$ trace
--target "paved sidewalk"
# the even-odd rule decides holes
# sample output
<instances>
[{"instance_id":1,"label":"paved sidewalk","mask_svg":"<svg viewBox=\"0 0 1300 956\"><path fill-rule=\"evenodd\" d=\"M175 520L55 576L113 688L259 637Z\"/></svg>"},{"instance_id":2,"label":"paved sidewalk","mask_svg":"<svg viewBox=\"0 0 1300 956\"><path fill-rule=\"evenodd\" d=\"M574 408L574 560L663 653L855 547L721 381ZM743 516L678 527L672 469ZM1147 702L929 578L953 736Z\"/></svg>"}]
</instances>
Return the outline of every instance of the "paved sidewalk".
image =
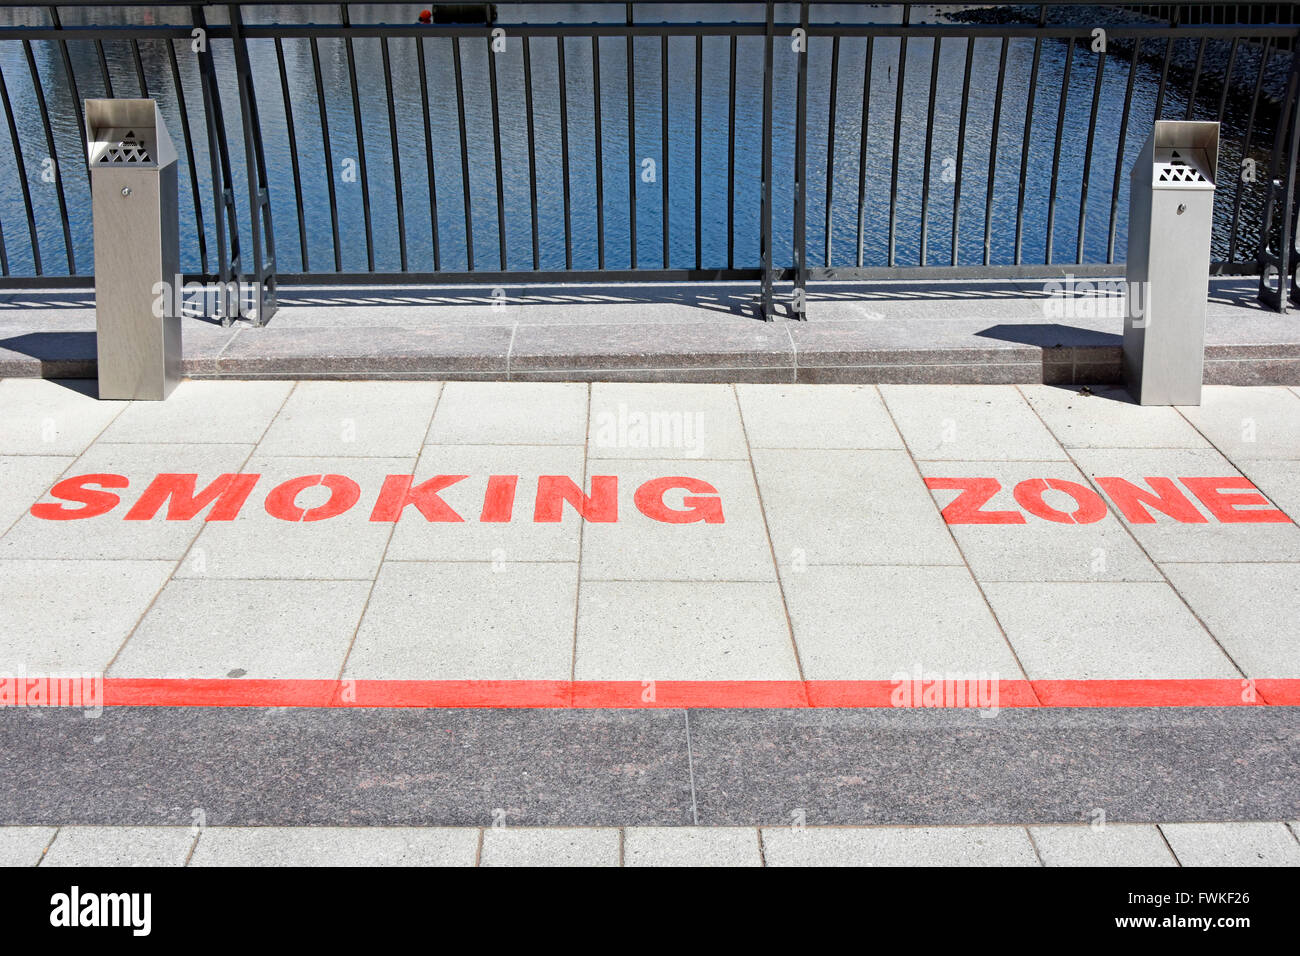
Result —
<instances>
[{"instance_id":1,"label":"paved sidewalk","mask_svg":"<svg viewBox=\"0 0 1300 956\"><path fill-rule=\"evenodd\" d=\"M0 866L569 866L1137 866L1300 866L1300 822L1209 824L922 827L785 827L457 828L0 827Z\"/></svg>"}]
</instances>

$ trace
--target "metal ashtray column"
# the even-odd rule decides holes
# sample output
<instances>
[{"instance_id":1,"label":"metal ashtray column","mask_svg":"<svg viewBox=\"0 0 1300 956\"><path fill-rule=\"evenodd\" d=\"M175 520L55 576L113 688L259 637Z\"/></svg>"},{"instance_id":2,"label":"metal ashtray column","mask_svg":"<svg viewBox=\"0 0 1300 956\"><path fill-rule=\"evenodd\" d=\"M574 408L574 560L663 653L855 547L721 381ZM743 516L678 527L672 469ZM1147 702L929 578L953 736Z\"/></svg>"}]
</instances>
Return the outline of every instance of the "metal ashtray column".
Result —
<instances>
[{"instance_id":1,"label":"metal ashtray column","mask_svg":"<svg viewBox=\"0 0 1300 956\"><path fill-rule=\"evenodd\" d=\"M99 398L164 400L181 378L182 349L180 319L173 304L179 299L179 238L176 153L154 99L97 99L84 102L92 193Z\"/></svg>"}]
</instances>

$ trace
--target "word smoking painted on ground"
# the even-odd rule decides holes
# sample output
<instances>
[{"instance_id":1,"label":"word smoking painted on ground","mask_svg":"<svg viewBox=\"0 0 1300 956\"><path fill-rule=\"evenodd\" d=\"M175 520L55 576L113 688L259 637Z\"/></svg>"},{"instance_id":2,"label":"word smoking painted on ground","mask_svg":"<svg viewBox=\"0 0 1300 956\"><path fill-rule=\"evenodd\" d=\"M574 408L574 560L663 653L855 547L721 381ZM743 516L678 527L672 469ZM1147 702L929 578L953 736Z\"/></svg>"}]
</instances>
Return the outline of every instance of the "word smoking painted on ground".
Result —
<instances>
[{"instance_id":1,"label":"word smoking painted on ground","mask_svg":"<svg viewBox=\"0 0 1300 956\"><path fill-rule=\"evenodd\" d=\"M205 521L235 520L263 479L261 474L224 473L201 486L195 473L160 473L151 479L121 516L128 521L149 521L161 515L167 521L187 521L202 514ZM273 485L265 495L263 506L270 516L289 522L312 522L334 518L351 510L363 497L360 483L340 473L297 476ZM721 496L712 484L689 476L666 476L643 481L632 494L632 504L642 514L656 521L675 524L725 522ZM591 476L589 493L567 475L537 475L532 502L532 520L537 523L561 522L567 506L582 519L593 522L618 522L620 513L619 477L606 475ZM468 519L440 496L469 475L437 475L417 483L411 475L387 475L371 500L369 521L394 523L411 507L429 522L463 522ZM96 473L67 478L54 485L49 495L60 500L34 504L30 510L35 518L60 521L93 518L113 512L124 499L118 492L137 487L126 475ZM513 520L520 481L519 475L490 475L477 520L484 523L504 523ZM304 508L299 499L308 493L325 499Z\"/></svg>"}]
</instances>

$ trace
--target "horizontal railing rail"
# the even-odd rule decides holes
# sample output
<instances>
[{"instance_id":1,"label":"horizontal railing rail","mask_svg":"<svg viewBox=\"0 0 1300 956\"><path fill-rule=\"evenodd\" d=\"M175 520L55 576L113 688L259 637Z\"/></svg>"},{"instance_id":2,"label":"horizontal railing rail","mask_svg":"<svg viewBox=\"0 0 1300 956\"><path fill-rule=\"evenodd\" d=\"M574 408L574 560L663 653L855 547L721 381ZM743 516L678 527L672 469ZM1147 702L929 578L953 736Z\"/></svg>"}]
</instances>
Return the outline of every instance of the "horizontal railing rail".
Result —
<instances>
[{"instance_id":1,"label":"horizontal railing rail","mask_svg":"<svg viewBox=\"0 0 1300 956\"><path fill-rule=\"evenodd\" d=\"M12 163L19 188L0 193L0 286L85 285L94 266L81 101L98 96L155 96L179 146L183 269L193 282L246 282L259 297L250 311L260 323L274 311L276 283L511 283L738 280L759 282L759 310L769 319L779 311L774 282L794 283L784 308L802 316L807 282L827 279L1114 276L1125 259L1128 170L1155 118L1212 119L1222 124L1211 270L1260 277L1262 298L1281 311L1296 288L1295 172L1300 142L1297 19L1293 5L1040 3L987 5L808 3L590 3L581 7L594 22L542 22L552 5L502 2L475 22L444 22L449 4L192 4L171 0L140 7L72 0L55 5L0 4L0 165ZM438 14L420 23L421 5Z\"/></svg>"}]
</instances>

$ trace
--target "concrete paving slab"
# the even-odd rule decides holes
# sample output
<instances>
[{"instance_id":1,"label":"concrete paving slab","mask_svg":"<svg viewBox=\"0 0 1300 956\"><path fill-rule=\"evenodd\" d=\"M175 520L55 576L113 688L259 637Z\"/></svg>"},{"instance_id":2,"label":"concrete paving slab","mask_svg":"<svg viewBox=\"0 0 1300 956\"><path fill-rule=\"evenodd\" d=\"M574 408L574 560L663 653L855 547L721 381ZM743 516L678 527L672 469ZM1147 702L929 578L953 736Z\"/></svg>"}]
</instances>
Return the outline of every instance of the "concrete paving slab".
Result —
<instances>
[{"instance_id":1,"label":"concrete paving slab","mask_svg":"<svg viewBox=\"0 0 1300 956\"><path fill-rule=\"evenodd\" d=\"M750 447L783 448L901 449L903 444L876 388L862 385L781 385L737 384L735 388L741 407Z\"/></svg>"},{"instance_id":2,"label":"concrete paving slab","mask_svg":"<svg viewBox=\"0 0 1300 956\"><path fill-rule=\"evenodd\" d=\"M717 459L744 459L748 457L748 449L734 392L730 386L712 384L684 385L678 384L597 382L592 385L588 438L588 458Z\"/></svg>"},{"instance_id":3,"label":"concrete paving slab","mask_svg":"<svg viewBox=\"0 0 1300 956\"><path fill-rule=\"evenodd\" d=\"M1021 385L1020 390L1061 444L1069 448L1207 448L1210 444L1171 406L1138 406L1122 387L1099 387L1091 390L1092 394L1081 395L1078 389L1043 385Z\"/></svg>"},{"instance_id":4,"label":"concrete paving slab","mask_svg":"<svg viewBox=\"0 0 1300 956\"><path fill-rule=\"evenodd\" d=\"M1162 580L1159 571L1143 552L1121 521L1101 502L1083 474L1070 462L949 462L927 461L918 464L926 479L994 479L999 490L983 505L981 511L1014 513L1024 519L1021 523L979 524L955 517L949 527L975 577L981 581L1079 581ZM964 489L932 489L936 507L941 510L953 504ZM1018 494L1040 511L1031 511L1019 502ZM1069 483L1057 488L1044 484L1049 480Z\"/></svg>"},{"instance_id":5,"label":"concrete paving slab","mask_svg":"<svg viewBox=\"0 0 1300 956\"><path fill-rule=\"evenodd\" d=\"M1300 678L1300 643L1296 639L1300 618L1300 564L1185 564L1169 563L1162 566L1171 583L1249 677L1264 678Z\"/></svg>"},{"instance_id":6,"label":"concrete paving slab","mask_svg":"<svg viewBox=\"0 0 1300 956\"><path fill-rule=\"evenodd\" d=\"M197 474L205 484L222 474L240 472L253 446L232 444L94 444L67 468L68 477L105 474L123 477L129 482L128 487L102 490L98 483L88 486L93 493L116 496L117 503L104 499L111 509L89 517L57 521L27 513L0 538L0 558L77 559L179 560L200 530L203 520L168 520L169 506L165 505L149 520L125 520L125 516L159 473ZM74 513L85 506L45 495L41 501L64 505Z\"/></svg>"},{"instance_id":7,"label":"concrete paving slab","mask_svg":"<svg viewBox=\"0 0 1300 956\"><path fill-rule=\"evenodd\" d=\"M195 579L169 582L109 668L109 677L337 679L370 592L370 581L231 581Z\"/></svg>"},{"instance_id":8,"label":"concrete paving slab","mask_svg":"<svg viewBox=\"0 0 1300 956\"><path fill-rule=\"evenodd\" d=\"M984 590L1030 680L1072 679L1229 678L1242 676L1171 588L1163 582L1035 582L1001 583L985 583Z\"/></svg>"},{"instance_id":9,"label":"concrete paving slab","mask_svg":"<svg viewBox=\"0 0 1300 956\"><path fill-rule=\"evenodd\" d=\"M367 458L363 459L266 457L257 452L241 471L262 476L234 521L182 522L199 533L176 575L181 578L287 578L341 580L374 580L394 526L392 522L369 520L387 474L411 475L415 459ZM338 475L337 490L321 484L303 488L294 496L292 508L304 509L304 520L292 521L271 514L266 507L269 494L283 483L302 477ZM339 515L308 520L308 512L355 493L357 503ZM413 508L407 510L404 520L422 520ZM286 503L285 514L293 514Z\"/></svg>"},{"instance_id":10,"label":"concrete paving slab","mask_svg":"<svg viewBox=\"0 0 1300 956\"><path fill-rule=\"evenodd\" d=\"M477 854L479 834L476 828L432 827L212 827L202 830L189 865L208 867L282 866L299 867L378 866L474 866Z\"/></svg>"},{"instance_id":11,"label":"concrete paving slab","mask_svg":"<svg viewBox=\"0 0 1300 956\"><path fill-rule=\"evenodd\" d=\"M881 385L880 390L913 456L919 460L988 460L993 459L1062 460L1068 458L1060 444L1017 390L983 385L941 386Z\"/></svg>"},{"instance_id":12,"label":"concrete paving slab","mask_svg":"<svg viewBox=\"0 0 1300 956\"><path fill-rule=\"evenodd\" d=\"M1300 466L1295 462L1287 460L1269 460L1252 458L1233 461L1237 468L1279 508L1295 520L1300 517Z\"/></svg>"},{"instance_id":13,"label":"concrete paving slab","mask_svg":"<svg viewBox=\"0 0 1300 956\"><path fill-rule=\"evenodd\" d=\"M445 385L426 440L435 444L585 445L587 432L588 385L575 383L536 383L450 382Z\"/></svg>"},{"instance_id":14,"label":"concrete paving slab","mask_svg":"<svg viewBox=\"0 0 1300 956\"><path fill-rule=\"evenodd\" d=\"M166 581L173 566L171 562L58 560L54 561L0 560L0 634L5 635L0 651L0 664L7 670L21 667L31 676L63 672L101 674Z\"/></svg>"},{"instance_id":15,"label":"concrete paving slab","mask_svg":"<svg viewBox=\"0 0 1300 956\"><path fill-rule=\"evenodd\" d=\"M0 406L5 412L0 418L0 454L53 456L81 454L126 406L124 402L98 401L97 384L90 380L51 380L7 378L0 380Z\"/></svg>"},{"instance_id":16,"label":"concrete paving slab","mask_svg":"<svg viewBox=\"0 0 1300 956\"><path fill-rule=\"evenodd\" d=\"M565 680L570 677L573 656L574 616L578 569L572 563L453 563L397 562L382 566L343 676L350 678L398 679Z\"/></svg>"},{"instance_id":17,"label":"concrete paving slab","mask_svg":"<svg viewBox=\"0 0 1300 956\"><path fill-rule=\"evenodd\" d=\"M581 485L585 455L582 446L501 444L481 445L426 445L414 469L413 486L443 475L466 476L438 493L439 497L462 521L430 521L414 506L406 507L396 525L386 556L391 560L490 561L496 563L527 561L578 561L581 524L580 514L566 505L560 522L540 522L533 520L540 475L566 476ZM509 520L481 521L489 487L495 487L492 476L516 476ZM620 525L630 517L631 486L621 491Z\"/></svg>"},{"instance_id":18,"label":"concrete paving slab","mask_svg":"<svg viewBox=\"0 0 1300 956\"><path fill-rule=\"evenodd\" d=\"M56 832L55 827L35 827L5 826L0 828L0 867L34 867L41 861L43 854Z\"/></svg>"},{"instance_id":19,"label":"concrete paving slab","mask_svg":"<svg viewBox=\"0 0 1300 956\"><path fill-rule=\"evenodd\" d=\"M1178 489L1206 520L1202 523L1185 523L1154 510L1150 512L1155 522L1139 524L1119 515L1151 558L1158 564L1169 562L1300 561L1300 528L1293 523L1245 521L1222 522L1180 481L1184 477L1240 477L1240 472L1216 451L1183 449L1078 449L1073 457L1090 480L1102 476L1120 476L1141 486L1150 475L1172 478ZM1277 503L1241 500L1241 510L1274 511ZM1246 495L1241 489L1227 492Z\"/></svg>"},{"instance_id":20,"label":"concrete paving slab","mask_svg":"<svg viewBox=\"0 0 1300 956\"><path fill-rule=\"evenodd\" d=\"M62 826L41 863L42 867L139 867L184 866L194 843L195 833L190 827L145 827L123 826L98 827Z\"/></svg>"},{"instance_id":21,"label":"concrete paving slab","mask_svg":"<svg viewBox=\"0 0 1300 956\"><path fill-rule=\"evenodd\" d=\"M1300 866L1300 844L1284 823L1243 823L1216 825L1204 823L1184 823L1162 824L1161 829L1182 866L1231 866L1254 867Z\"/></svg>"},{"instance_id":22,"label":"concrete paving slab","mask_svg":"<svg viewBox=\"0 0 1300 956\"><path fill-rule=\"evenodd\" d=\"M574 660L574 677L579 680L665 681L670 680L799 680L799 675L780 592L775 583L700 582L583 582L579 601L577 642Z\"/></svg>"},{"instance_id":23,"label":"concrete paving slab","mask_svg":"<svg viewBox=\"0 0 1300 956\"><path fill-rule=\"evenodd\" d=\"M258 445L260 456L325 457L413 457L419 454L442 388L439 382L401 382L361 381L353 382L300 382Z\"/></svg>"},{"instance_id":24,"label":"concrete paving slab","mask_svg":"<svg viewBox=\"0 0 1300 956\"><path fill-rule=\"evenodd\" d=\"M31 505L46 492L75 459L70 456L19 455L15 456L0 456L0 534L27 512Z\"/></svg>"},{"instance_id":25,"label":"concrete paving slab","mask_svg":"<svg viewBox=\"0 0 1300 956\"><path fill-rule=\"evenodd\" d=\"M480 866L519 866L534 867L557 866L620 866L620 834L616 828L555 828L491 827L484 830Z\"/></svg>"},{"instance_id":26,"label":"concrete paving slab","mask_svg":"<svg viewBox=\"0 0 1300 956\"><path fill-rule=\"evenodd\" d=\"M1060 826L1037 826L1028 828L1044 866L1135 867L1140 866L1173 867L1179 865L1156 826L1118 824L1099 827L1080 824Z\"/></svg>"},{"instance_id":27,"label":"concrete paving slab","mask_svg":"<svg viewBox=\"0 0 1300 956\"><path fill-rule=\"evenodd\" d=\"M259 441L293 389L295 383L288 381L182 381L165 402L130 402L104 431L98 441L116 443L231 443L251 445Z\"/></svg>"},{"instance_id":28,"label":"concrete paving slab","mask_svg":"<svg viewBox=\"0 0 1300 956\"><path fill-rule=\"evenodd\" d=\"M776 558L782 572L801 564L910 564L941 565L962 563L962 559L911 459L901 451L785 450L754 449L753 460Z\"/></svg>"},{"instance_id":29,"label":"concrete paving slab","mask_svg":"<svg viewBox=\"0 0 1300 956\"><path fill-rule=\"evenodd\" d=\"M917 667L929 672L983 673L993 679L1023 679L1020 668L976 584L965 568L951 567L824 566L812 565L801 571L788 571L783 574L785 596L805 678L812 680L888 680L900 673L912 674Z\"/></svg>"},{"instance_id":30,"label":"concrete paving slab","mask_svg":"<svg viewBox=\"0 0 1300 956\"><path fill-rule=\"evenodd\" d=\"M1202 392L1202 405L1181 407L1180 412L1222 453L1234 461L1258 458L1269 459L1300 460L1300 402L1292 391L1279 387L1254 387L1204 386Z\"/></svg>"},{"instance_id":31,"label":"concrete paving slab","mask_svg":"<svg viewBox=\"0 0 1300 956\"><path fill-rule=\"evenodd\" d=\"M621 500L617 522L587 522L582 529L582 580L682 580L775 581L776 573L751 466L748 462L598 459L587 463L592 474L618 475ZM639 490L663 479L677 479L647 497L645 506L655 518L635 503ZM684 516L700 519L682 523L660 519Z\"/></svg>"},{"instance_id":32,"label":"concrete paving slab","mask_svg":"<svg viewBox=\"0 0 1300 956\"><path fill-rule=\"evenodd\" d=\"M1023 827L902 828L763 828L764 855L768 866L1037 866L1041 865Z\"/></svg>"},{"instance_id":33,"label":"concrete paving slab","mask_svg":"<svg viewBox=\"0 0 1300 956\"><path fill-rule=\"evenodd\" d=\"M625 866L680 867L712 866L717 867L749 867L762 865L757 831L750 828L712 827L630 827L625 830L623 859Z\"/></svg>"}]
</instances>

